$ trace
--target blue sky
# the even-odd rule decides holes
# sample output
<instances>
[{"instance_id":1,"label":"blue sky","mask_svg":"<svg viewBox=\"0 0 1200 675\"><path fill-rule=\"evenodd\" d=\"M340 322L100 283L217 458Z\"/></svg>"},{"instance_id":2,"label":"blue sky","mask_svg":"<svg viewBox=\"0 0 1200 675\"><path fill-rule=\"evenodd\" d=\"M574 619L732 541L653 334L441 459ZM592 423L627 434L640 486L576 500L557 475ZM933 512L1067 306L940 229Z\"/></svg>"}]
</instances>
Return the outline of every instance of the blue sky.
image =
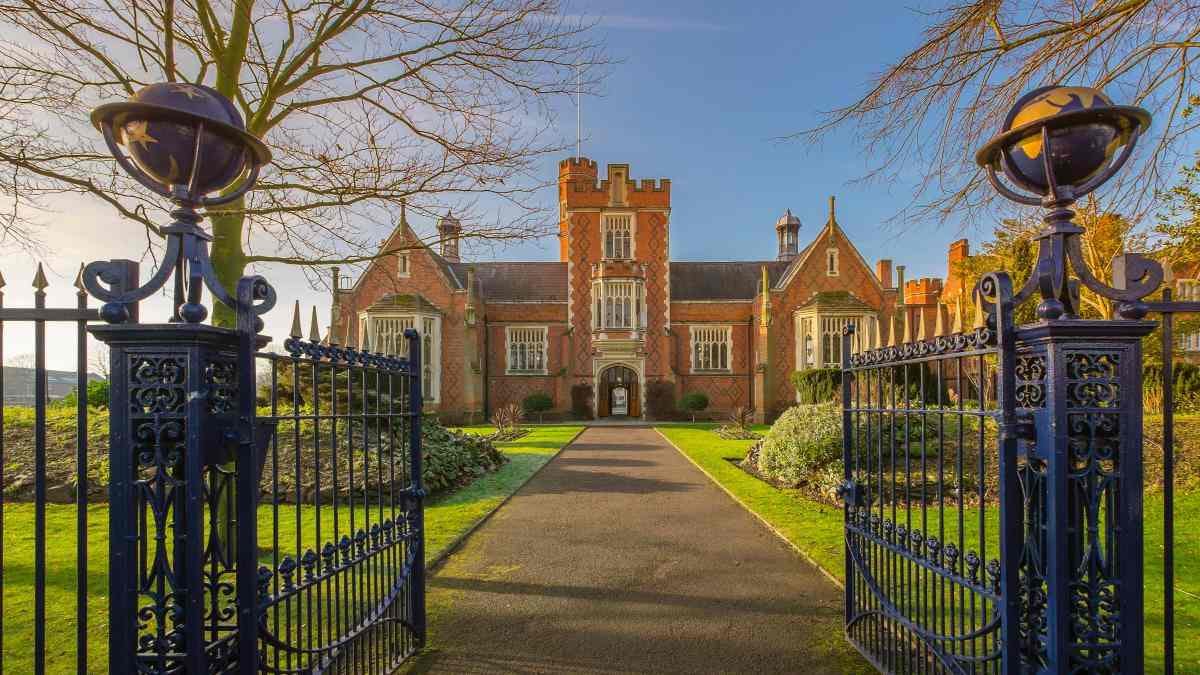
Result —
<instances>
[{"instance_id":1,"label":"blue sky","mask_svg":"<svg viewBox=\"0 0 1200 675\"><path fill-rule=\"evenodd\" d=\"M920 16L892 2L748 2L591 2L586 7L615 63L599 96L583 98L584 155L604 163L629 163L634 178L665 177L672 179L672 256L676 259L760 259L774 256L774 221L788 207L802 219L801 241L806 244L826 220L828 195L837 194L839 221L869 261L888 256L908 267L908 276L944 276L946 244L965 234L974 238L991 230L990 223L975 232L933 222L887 223L907 203L904 184L851 185L867 169L860 150L847 133L840 133L818 147L777 140L780 136L815 125L822 111L850 102L885 65L915 45L921 34ZM499 259L555 259L556 241L549 239L485 253ZM573 101L563 101L560 131L573 140L575 128ZM546 176L555 176L557 158L545 160Z\"/></svg>"},{"instance_id":2,"label":"blue sky","mask_svg":"<svg viewBox=\"0 0 1200 675\"><path fill-rule=\"evenodd\" d=\"M891 2L694 2L668 0L653 3L594 1L579 6L598 21L595 38L604 43L614 63L599 95L584 98L584 154L602 163L629 163L634 177L673 179L672 251L673 259L763 259L775 256L774 221L788 207L802 219L801 242L807 244L825 221L829 194L837 194L839 221L869 262L888 256L908 268L908 278L944 275L947 243L965 234L975 241L992 229L989 222L963 233L959 225L922 222L891 226L887 222L906 202L906 184L849 185L866 170L860 149L848 134L835 135L817 148L775 139L815 124L822 111L852 101L883 66L912 48L920 37L921 17ZM140 254L145 234L95 201L67 195L54 203L45 235L49 282L48 306L74 306L75 298L71 283L80 262ZM312 292L298 269L265 264L254 271L268 277L279 291L279 306L266 317L266 334L276 336L276 349L289 329L292 303L300 299L305 317L314 305L324 325L328 318L329 294ZM11 248L0 255L6 306L29 306L35 259ZM557 239L549 238L477 253L475 259L557 259ZM73 327L61 326L50 329L48 362L51 368L74 369ZM4 359L33 351L29 325L5 326ZM575 137L574 101L562 96L558 131L568 143ZM161 293L143 302L143 321L155 321L169 316L169 300ZM546 157L539 175L549 182L557 175L558 157ZM548 187L538 199L553 208L555 190ZM145 260L141 278L149 277L153 264Z\"/></svg>"}]
</instances>

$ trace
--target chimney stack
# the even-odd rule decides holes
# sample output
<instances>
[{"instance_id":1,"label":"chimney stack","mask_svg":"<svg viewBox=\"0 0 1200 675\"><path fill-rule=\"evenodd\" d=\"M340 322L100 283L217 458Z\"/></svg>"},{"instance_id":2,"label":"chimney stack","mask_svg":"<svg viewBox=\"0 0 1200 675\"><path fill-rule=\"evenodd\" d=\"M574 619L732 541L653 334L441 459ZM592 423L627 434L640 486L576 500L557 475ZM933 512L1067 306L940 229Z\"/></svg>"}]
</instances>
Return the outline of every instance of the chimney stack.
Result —
<instances>
[{"instance_id":1,"label":"chimney stack","mask_svg":"<svg viewBox=\"0 0 1200 675\"><path fill-rule=\"evenodd\" d=\"M881 259L877 261L876 268L877 277L881 285L886 289L893 288L892 279L893 261L890 259Z\"/></svg>"}]
</instances>

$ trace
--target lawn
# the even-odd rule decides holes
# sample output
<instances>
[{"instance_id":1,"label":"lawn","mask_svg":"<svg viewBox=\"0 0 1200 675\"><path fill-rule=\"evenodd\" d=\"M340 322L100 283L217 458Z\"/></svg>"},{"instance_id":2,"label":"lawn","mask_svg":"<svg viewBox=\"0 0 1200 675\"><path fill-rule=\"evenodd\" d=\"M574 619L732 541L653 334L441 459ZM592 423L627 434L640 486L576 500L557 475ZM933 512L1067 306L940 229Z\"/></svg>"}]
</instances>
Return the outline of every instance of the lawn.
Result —
<instances>
[{"instance_id":1,"label":"lawn","mask_svg":"<svg viewBox=\"0 0 1200 675\"><path fill-rule=\"evenodd\" d=\"M741 460L753 442L725 440L713 434L711 424L661 426L658 430L714 480L806 556L839 581L844 580L843 520L841 510L810 500L798 490L779 489L746 473L729 460ZM1193 639L1200 627L1200 532L1186 526L1200 518L1200 492L1190 491L1177 497L1175 509L1176 535L1176 593L1176 671L1200 673L1200 641ZM1145 520L1146 672L1162 672L1163 630L1163 501L1161 493L1153 492L1145 498ZM986 526L994 532L994 513L992 509ZM764 432L767 427L757 427L755 431ZM970 529L965 536L972 537Z\"/></svg>"},{"instance_id":2,"label":"lawn","mask_svg":"<svg viewBox=\"0 0 1200 675\"><path fill-rule=\"evenodd\" d=\"M498 444L511 461L496 472L484 476L456 492L433 500L426 508L426 558L433 561L520 486L581 431L581 426L532 426L529 434L515 441ZM0 669L4 673L32 673L33 631L33 505L25 503L4 504L3 603L0 614L3 656ZM75 505L47 504L46 660L48 673L75 672L78 657L75 652L77 582ZM107 669L107 578L108 506L99 503L88 508L88 671L102 673ZM268 565L276 558L311 545L317 519L314 508L283 505L287 513L276 520L272 506L260 507L260 548L263 562ZM322 508L319 520L325 533L333 532L334 509ZM336 511L343 528L351 522L349 508ZM363 522L365 511L356 508L355 522ZM488 433L486 426L465 429L474 433ZM278 533L271 524L279 522Z\"/></svg>"}]
</instances>

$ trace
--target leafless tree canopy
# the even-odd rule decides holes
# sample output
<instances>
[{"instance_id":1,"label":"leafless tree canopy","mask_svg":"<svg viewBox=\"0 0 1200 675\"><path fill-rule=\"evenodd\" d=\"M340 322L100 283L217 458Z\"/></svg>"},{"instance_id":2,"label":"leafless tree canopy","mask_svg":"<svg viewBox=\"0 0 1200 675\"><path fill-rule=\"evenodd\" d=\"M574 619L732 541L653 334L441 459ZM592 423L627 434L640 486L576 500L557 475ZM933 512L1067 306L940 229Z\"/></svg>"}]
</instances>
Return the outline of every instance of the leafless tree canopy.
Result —
<instances>
[{"instance_id":1,"label":"leafless tree canopy","mask_svg":"<svg viewBox=\"0 0 1200 675\"><path fill-rule=\"evenodd\" d=\"M396 220L400 204L432 214L453 203L464 221L464 237L507 239L539 233L544 219L531 195L538 182L530 169L537 158L561 145L551 128L548 98L594 84L603 61L583 26L567 17L553 0L0 0L0 223L7 243L34 244L57 194L80 193L93 196L154 233L165 220L164 206L121 174L86 119L95 104L122 99L148 83L180 80L208 84L235 98L251 132L265 139L275 158L246 203L236 211L213 218L217 254L233 259L236 268L258 261L316 264L351 261L373 253ZM518 215L501 223L469 218L471 205L495 197Z\"/></svg>"},{"instance_id":2,"label":"leafless tree canopy","mask_svg":"<svg viewBox=\"0 0 1200 675\"><path fill-rule=\"evenodd\" d=\"M1144 214L1155 191L1171 181L1186 149L1183 141L1199 122L1192 113L1196 57L1200 56L1200 4L1175 0L969 0L926 14L928 26L918 47L887 67L860 99L828 113L821 125L790 137L815 142L842 128L853 130L871 164L863 180L891 181L901 174L920 174L919 187L901 217L968 218L990 203L994 193L973 161L974 152L999 130L1012 103L1024 92L1039 86L1061 83L1100 87L1119 103L1144 106L1155 115L1151 132L1139 146L1134 169L1127 169L1104 190L1106 208L1137 216Z\"/></svg>"}]
</instances>

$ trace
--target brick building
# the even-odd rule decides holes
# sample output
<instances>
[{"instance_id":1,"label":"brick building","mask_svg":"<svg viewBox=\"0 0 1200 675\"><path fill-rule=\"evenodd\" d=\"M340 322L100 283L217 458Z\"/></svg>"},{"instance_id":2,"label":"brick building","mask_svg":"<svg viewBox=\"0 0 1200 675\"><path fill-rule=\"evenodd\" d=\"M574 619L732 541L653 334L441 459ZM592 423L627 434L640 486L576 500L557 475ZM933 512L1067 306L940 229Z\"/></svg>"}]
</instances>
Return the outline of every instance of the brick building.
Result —
<instances>
[{"instance_id":1,"label":"brick building","mask_svg":"<svg viewBox=\"0 0 1200 675\"><path fill-rule=\"evenodd\" d=\"M422 332L427 408L452 419L483 419L498 407L541 391L553 398L555 412L570 412L573 398L590 389L589 409L593 415L647 416L647 393L670 391L676 399L693 390L707 393L714 414L740 406L753 406L759 419L770 418L795 400L792 371L840 364L839 337L844 325L855 324L859 340L885 342L899 313L904 267L897 267L898 282L894 284L891 260L880 260L874 272L838 224L832 197L827 221L801 249L802 223L787 210L774 225L774 259L725 262L671 261L669 253L672 184L668 179L633 181L628 164L610 164L602 180L596 162L575 157L559 163L559 262L465 262L459 256L460 223L448 214L438 222L439 251L423 245L399 255L377 258L348 289L335 282L331 336L376 351L397 352L405 327ZM391 250L419 239L403 219L381 250Z\"/></svg>"}]
</instances>

